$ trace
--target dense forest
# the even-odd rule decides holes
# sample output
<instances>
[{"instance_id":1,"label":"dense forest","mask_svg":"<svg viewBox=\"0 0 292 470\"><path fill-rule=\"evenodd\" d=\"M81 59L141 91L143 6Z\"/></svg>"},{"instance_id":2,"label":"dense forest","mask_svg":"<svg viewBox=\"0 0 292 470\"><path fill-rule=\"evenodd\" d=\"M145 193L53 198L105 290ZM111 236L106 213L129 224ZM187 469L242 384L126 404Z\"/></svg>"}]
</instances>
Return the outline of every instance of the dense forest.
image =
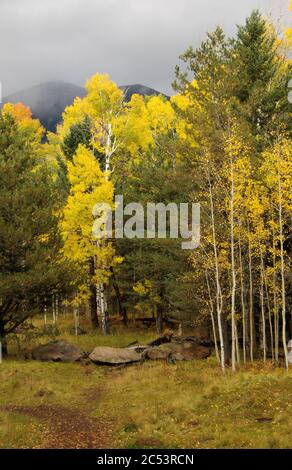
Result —
<instances>
[{"instance_id":1,"label":"dense forest","mask_svg":"<svg viewBox=\"0 0 292 470\"><path fill-rule=\"evenodd\" d=\"M81 315L88 315L93 328L101 328L104 335L111 333L111 317L119 315L126 325L135 319L154 319L159 334L172 322L176 325L185 322L208 328L218 362L224 371L227 362L235 370L240 362L271 358L277 363L282 354L288 370L288 340L292 337L291 216L292 159L291 150L291 105L288 99L291 62L288 58L292 31L280 37L271 23L255 10L233 37L228 39L221 28L209 33L198 49L189 48L180 58L182 66L177 66L173 86L175 93L170 99L162 95L145 97L135 94L127 102L121 89L106 75L95 74L86 84L86 97L75 99L74 104L64 110L62 122L55 133L47 133L23 104L4 104L0 116L0 332L4 353L6 339L22 324L35 315L43 314L45 324L48 310L53 310L54 326L63 312L73 312L76 329ZM102 224L102 214L92 214L96 203L107 203L114 209L116 195L123 195L124 203L138 202L146 207L147 203L201 203L201 243L195 250L182 250L180 238L94 238L93 223Z\"/></svg>"}]
</instances>

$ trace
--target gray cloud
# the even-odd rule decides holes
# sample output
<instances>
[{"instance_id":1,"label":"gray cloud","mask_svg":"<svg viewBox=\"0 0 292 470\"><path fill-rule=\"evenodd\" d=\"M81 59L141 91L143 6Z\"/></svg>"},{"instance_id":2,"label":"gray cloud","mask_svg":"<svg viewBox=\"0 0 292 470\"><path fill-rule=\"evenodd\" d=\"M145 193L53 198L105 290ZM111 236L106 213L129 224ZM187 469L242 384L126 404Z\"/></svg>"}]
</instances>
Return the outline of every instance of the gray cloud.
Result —
<instances>
[{"instance_id":1,"label":"gray cloud","mask_svg":"<svg viewBox=\"0 0 292 470\"><path fill-rule=\"evenodd\" d=\"M221 24L229 35L235 31L235 25L243 22L253 8L258 8L264 13L287 23L288 11L288 0L115 0L0 0L0 81L2 82L4 95L47 80L57 79L83 85L88 78L97 71L109 73L112 79L119 84L140 83L153 87L164 92L170 93L174 67L178 61L178 56L191 44L197 46L204 37L206 32L215 28L217 24Z\"/></svg>"}]
</instances>

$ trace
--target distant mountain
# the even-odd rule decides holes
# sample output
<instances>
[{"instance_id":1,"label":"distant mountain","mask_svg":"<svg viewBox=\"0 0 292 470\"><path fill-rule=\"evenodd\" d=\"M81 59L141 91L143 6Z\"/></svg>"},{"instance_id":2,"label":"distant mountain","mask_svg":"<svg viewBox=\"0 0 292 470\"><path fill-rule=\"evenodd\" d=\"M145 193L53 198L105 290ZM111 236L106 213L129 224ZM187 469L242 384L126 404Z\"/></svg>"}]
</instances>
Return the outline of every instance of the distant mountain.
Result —
<instances>
[{"instance_id":1,"label":"distant mountain","mask_svg":"<svg viewBox=\"0 0 292 470\"><path fill-rule=\"evenodd\" d=\"M85 96L85 90L81 87L72 84L60 82L47 82L11 95L4 98L3 102L10 102L14 104L21 102L27 106L29 106L35 118L38 118L46 129L50 131L55 131L57 123L61 122L61 117L65 107L73 103L75 97L80 96L81 98Z\"/></svg>"},{"instance_id":2,"label":"distant mountain","mask_svg":"<svg viewBox=\"0 0 292 470\"><path fill-rule=\"evenodd\" d=\"M56 131L56 126L61 120L63 111L67 106L71 105L76 97L84 97L86 93L84 88L68 83L56 81L52 81L38 85L34 87L10 95L2 99L4 103L10 102L15 104L20 102L30 107L34 117L40 120L43 126L49 131ZM138 94L145 96L160 95L158 91L139 84L123 86L119 88L124 92L126 101L130 101L132 94Z\"/></svg>"},{"instance_id":3,"label":"distant mountain","mask_svg":"<svg viewBox=\"0 0 292 470\"><path fill-rule=\"evenodd\" d=\"M161 93L149 87L138 84L123 86L118 87L123 91L125 97L125 101L130 101L133 94L138 94L144 96L156 96L161 94Z\"/></svg>"}]
</instances>

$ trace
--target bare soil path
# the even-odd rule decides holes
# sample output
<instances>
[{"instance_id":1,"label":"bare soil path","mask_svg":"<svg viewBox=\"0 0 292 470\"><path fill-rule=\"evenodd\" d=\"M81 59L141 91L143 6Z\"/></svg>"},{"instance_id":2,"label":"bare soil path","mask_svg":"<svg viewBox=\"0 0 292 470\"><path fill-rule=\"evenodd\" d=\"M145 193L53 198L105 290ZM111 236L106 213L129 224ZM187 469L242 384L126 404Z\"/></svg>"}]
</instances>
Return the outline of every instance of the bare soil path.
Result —
<instances>
[{"instance_id":1,"label":"bare soil path","mask_svg":"<svg viewBox=\"0 0 292 470\"><path fill-rule=\"evenodd\" d=\"M110 447L110 436L113 423L109 420L96 418L92 418L85 413L71 408L58 405L20 406L12 405L0 406L1 411L17 413L33 418L37 419L43 424L43 429L41 443L35 448L50 449L98 449Z\"/></svg>"}]
</instances>

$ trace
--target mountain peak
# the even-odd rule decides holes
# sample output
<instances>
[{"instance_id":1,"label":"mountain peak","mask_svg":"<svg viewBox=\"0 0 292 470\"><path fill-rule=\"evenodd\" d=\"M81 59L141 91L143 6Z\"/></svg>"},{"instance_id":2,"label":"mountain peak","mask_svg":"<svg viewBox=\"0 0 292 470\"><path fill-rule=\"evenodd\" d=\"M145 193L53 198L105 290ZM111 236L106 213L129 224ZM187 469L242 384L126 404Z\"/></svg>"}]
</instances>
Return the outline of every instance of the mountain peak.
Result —
<instances>
[{"instance_id":1,"label":"mountain peak","mask_svg":"<svg viewBox=\"0 0 292 470\"><path fill-rule=\"evenodd\" d=\"M131 98L133 94L138 94L144 96L156 96L161 94L156 90L141 84L131 84L133 85L128 85L120 86L120 89L124 92L125 98L126 101L130 101Z\"/></svg>"},{"instance_id":2,"label":"mountain peak","mask_svg":"<svg viewBox=\"0 0 292 470\"><path fill-rule=\"evenodd\" d=\"M44 83L39 84L28 89L17 92L4 98L3 103L11 102L15 104L20 102L27 106L29 106L35 118L39 119L43 126L49 131L55 131L57 124L61 122L63 112L65 108L73 103L75 98L79 97L83 98L86 94L86 90L83 88L74 84L56 80L51 80ZM130 101L133 94L139 94L143 96L151 96L161 94L157 91L141 84L139 84L121 86L120 88L123 92L125 97L125 101Z\"/></svg>"}]
</instances>

